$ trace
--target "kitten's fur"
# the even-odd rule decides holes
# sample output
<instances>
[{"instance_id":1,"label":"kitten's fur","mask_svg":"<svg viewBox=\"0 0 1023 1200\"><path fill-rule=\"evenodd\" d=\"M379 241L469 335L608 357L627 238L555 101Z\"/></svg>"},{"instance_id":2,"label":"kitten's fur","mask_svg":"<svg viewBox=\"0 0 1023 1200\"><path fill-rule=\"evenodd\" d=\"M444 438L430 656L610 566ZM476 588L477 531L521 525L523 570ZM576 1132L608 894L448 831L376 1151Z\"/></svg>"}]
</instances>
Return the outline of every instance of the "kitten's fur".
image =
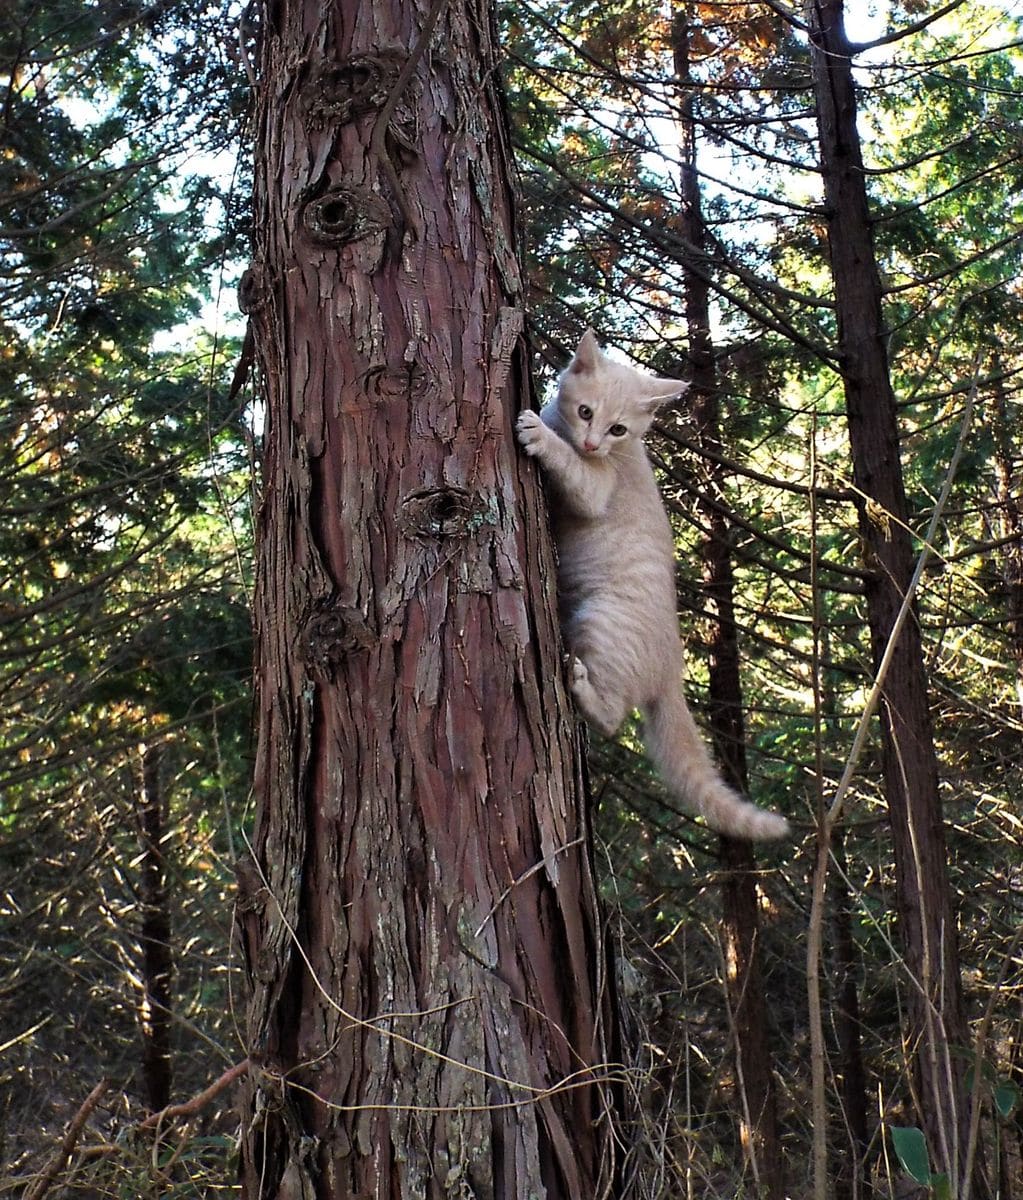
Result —
<instances>
[{"instance_id":1,"label":"kitten's fur","mask_svg":"<svg viewBox=\"0 0 1023 1200\"><path fill-rule=\"evenodd\" d=\"M683 659L677 624L673 537L642 439L659 405L685 390L684 382L650 376L607 357L588 330L560 381L558 395L540 413L525 411L518 416L517 435L526 453L538 457L547 479L558 555L559 598L564 638L571 654L569 683L585 719L607 736L613 736L629 712L638 708L644 716L644 741L669 790L720 832L740 838L776 838L788 832L786 819L743 800L720 779L682 695Z\"/></svg>"}]
</instances>

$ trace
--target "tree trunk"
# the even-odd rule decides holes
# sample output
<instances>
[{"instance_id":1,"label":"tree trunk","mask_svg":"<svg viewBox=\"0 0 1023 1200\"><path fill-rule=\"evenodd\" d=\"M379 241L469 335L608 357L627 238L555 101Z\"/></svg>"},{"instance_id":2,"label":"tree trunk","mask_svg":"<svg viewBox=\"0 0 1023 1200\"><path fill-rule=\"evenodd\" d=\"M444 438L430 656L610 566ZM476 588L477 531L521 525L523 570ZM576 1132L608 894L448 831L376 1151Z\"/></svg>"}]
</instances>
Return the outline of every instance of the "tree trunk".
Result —
<instances>
[{"instance_id":1,"label":"tree trunk","mask_svg":"<svg viewBox=\"0 0 1023 1200\"><path fill-rule=\"evenodd\" d=\"M159 744L148 743L142 747L136 795L136 815L141 852L139 871L141 974L143 989L141 1017L142 1033L142 1076L147 1105L151 1111L158 1111L169 1105L172 1080L170 1037L173 965L170 916L167 903L165 853L165 803L161 783L162 750Z\"/></svg>"},{"instance_id":2,"label":"tree trunk","mask_svg":"<svg viewBox=\"0 0 1023 1200\"><path fill-rule=\"evenodd\" d=\"M807 7L840 354L855 485L861 498L858 508L860 533L870 577L865 590L874 664L880 661L912 574L913 558L900 458L896 405L889 377L881 291L856 123L856 102L849 45L844 33L842 0L811 0ZM893 835L897 905L905 963L912 978L906 992L909 1025L903 1042L913 1049L916 1113L929 1139L932 1167L958 1179L965 1155L968 1118L960 1060L950 1056L950 1047L965 1047L967 1034L961 988L955 919L949 880L926 676L918 625L912 619L905 624L889 668L880 707L884 788Z\"/></svg>"},{"instance_id":3,"label":"tree trunk","mask_svg":"<svg viewBox=\"0 0 1023 1200\"><path fill-rule=\"evenodd\" d=\"M733 1024L742 1142L763 1195L769 1200L782 1200L784 1187L765 997L761 976L754 850L751 843L721 836L722 912L729 1010ZM719 504L700 504L705 535L700 548L705 596L712 614L709 677L709 724L725 779L742 792L749 791L738 640L734 611L734 577L728 526ZM689 395L695 438L715 456L706 460L700 493L714 499L723 491L724 471L720 463L718 379L710 325L710 302L704 262L690 264L685 276L686 318L692 376ZM707 241L696 161L696 129L691 106L688 12L682 8L674 13L672 32L675 73L685 91L680 109L682 218L686 242L702 251Z\"/></svg>"},{"instance_id":4,"label":"tree trunk","mask_svg":"<svg viewBox=\"0 0 1023 1200\"><path fill-rule=\"evenodd\" d=\"M862 1053L860 1008L857 982L861 967L860 955L854 939L852 925L852 901L846 881L847 871L843 832L837 829L832 836L832 850L838 870L830 875L829 888L832 902L834 938L833 968L835 977L833 985L834 1005L832 1020L838 1045L838 1054L836 1066L843 1121L838 1137L844 1140L846 1149L837 1155L838 1168L834 1182L835 1200L856 1200L867 1195L869 1175L865 1161L869 1143L867 1104L867 1085Z\"/></svg>"},{"instance_id":5,"label":"tree trunk","mask_svg":"<svg viewBox=\"0 0 1023 1200\"><path fill-rule=\"evenodd\" d=\"M856 942L853 929L854 900L847 882L848 874L844 829L834 828L830 837L830 854L838 870L829 873L826 884L830 900L833 947L830 968L832 1003L831 1018L837 1050L834 1066L840 1107L840 1124L834 1135L837 1162L832 1187L835 1200L860 1200L869 1195L870 1170L866 1160L870 1141L866 1071L863 1058L862 1029L858 982L863 972L862 954ZM837 736L839 712L832 671L825 668L821 671L821 715L832 736ZM826 621L821 621L819 664L832 662L831 642ZM817 820L823 824L825 819L822 805ZM818 773L823 773L819 762Z\"/></svg>"},{"instance_id":6,"label":"tree trunk","mask_svg":"<svg viewBox=\"0 0 1023 1200\"><path fill-rule=\"evenodd\" d=\"M478 0L366 5L350 0L270 0L264 5L257 110L254 261L241 286L264 380L267 420L256 603L258 740L253 858L240 864L239 911L252 991L247 1022L252 1071L244 1103L243 1196L284 1200L592 1197L616 1194L610 1059L613 1004L591 867L577 739L560 674L553 563L536 476L516 451L511 422L529 396L505 134L490 10Z\"/></svg>"},{"instance_id":7,"label":"tree trunk","mask_svg":"<svg viewBox=\"0 0 1023 1200\"><path fill-rule=\"evenodd\" d=\"M1023 508L1018 496L1018 475L1013 465L1016 461L1014 427L1010 418L1004 381L997 369L994 377L991 427L995 445L994 456L998 521L998 533L1003 542L1002 553L1002 569L1005 588L1007 625L1010 645L1016 669L1016 690L1018 703L1023 709Z\"/></svg>"}]
</instances>

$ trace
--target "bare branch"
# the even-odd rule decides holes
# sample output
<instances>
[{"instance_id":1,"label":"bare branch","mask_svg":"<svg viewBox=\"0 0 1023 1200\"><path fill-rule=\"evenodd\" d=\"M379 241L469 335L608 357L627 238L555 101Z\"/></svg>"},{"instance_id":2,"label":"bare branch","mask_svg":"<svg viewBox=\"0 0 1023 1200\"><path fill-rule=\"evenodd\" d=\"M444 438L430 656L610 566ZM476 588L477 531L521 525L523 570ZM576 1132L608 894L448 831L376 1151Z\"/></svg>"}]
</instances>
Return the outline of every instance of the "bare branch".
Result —
<instances>
[{"instance_id":1,"label":"bare branch","mask_svg":"<svg viewBox=\"0 0 1023 1200\"><path fill-rule=\"evenodd\" d=\"M69 1126L60 1147L44 1171L25 1192L23 1200L40 1200L52 1186L67 1163L89 1117L110 1085L110 1079L102 1079L91 1091L76 1113Z\"/></svg>"},{"instance_id":2,"label":"bare branch","mask_svg":"<svg viewBox=\"0 0 1023 1200\"><path fill-rule=\"evenodd\" d=\"M160 1128L167 1122L174 1119L193 1115L204 1107L218 1095L248 1071L251 1061L247 1058L226 1071L205 1089L187 1101L171 1105L151 1114L141 1122L139 1128L143 1129Z\"/></svg>"},{"instance_id":3,"label":"bare branch","mask_svg":"<svg viewBox=\"0 0 1023 1200\"><path fill-rule=\"evenodd\" d=\"M967 0L951 0L947 4L913 23L875 39L862 42L847 42L850 57L867 50L894 43L923 30L938 20L962 6Z\"/></svg>"}]
</instances>

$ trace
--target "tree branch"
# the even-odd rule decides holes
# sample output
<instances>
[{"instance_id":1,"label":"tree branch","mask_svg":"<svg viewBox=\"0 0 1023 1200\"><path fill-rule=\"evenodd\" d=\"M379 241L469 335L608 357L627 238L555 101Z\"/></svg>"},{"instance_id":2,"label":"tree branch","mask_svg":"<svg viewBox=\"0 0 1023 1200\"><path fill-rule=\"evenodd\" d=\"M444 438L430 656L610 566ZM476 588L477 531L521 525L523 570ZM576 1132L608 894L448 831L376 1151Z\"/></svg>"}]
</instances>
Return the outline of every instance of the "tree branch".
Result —
<instances>
[{"instance_id":1,"label":"tree branch","mask_svg":"<svg viewBox=\"0 0 1023 1200\"><path fill-rule=\"evenodd\" d=\"M850 57L867 50L894 43L923 30L944 16L962 6L965 0L951 0L947 4L932 13L926 15L914 23L877 38L863 42L847 42L847 47Z\"/></svg>"},{"instance_id":2,"label":"tree branch","mask_svg":"<svg viewBox=\"0 0 1023 1200\"><path fill-rule=\"evenodd\" d=\"M151 1114L141 1122L139 1128L144 1129L158 1128L166 1122L184 1116L190 1116L197 1112L249 1070L250 1060L246 1058L226 1071L216 1080L201 1092L187 1101L171 1105Z\"/></svg>"},{"instance_id":3,"label":"tree branch","mask_svg":"<svg viewBox=\"0 0 1023 1200\"><path fill-rule=\"evenodd\" d=\"M44 1171L24 1193L24 1200L40 1200L52 1186L73 1152L79 1137L89 1117L110 1085L110 1079L102 1079L91 1091L76 1113L69 1126L60 1147Z\"/></svg>"}]
</instances>

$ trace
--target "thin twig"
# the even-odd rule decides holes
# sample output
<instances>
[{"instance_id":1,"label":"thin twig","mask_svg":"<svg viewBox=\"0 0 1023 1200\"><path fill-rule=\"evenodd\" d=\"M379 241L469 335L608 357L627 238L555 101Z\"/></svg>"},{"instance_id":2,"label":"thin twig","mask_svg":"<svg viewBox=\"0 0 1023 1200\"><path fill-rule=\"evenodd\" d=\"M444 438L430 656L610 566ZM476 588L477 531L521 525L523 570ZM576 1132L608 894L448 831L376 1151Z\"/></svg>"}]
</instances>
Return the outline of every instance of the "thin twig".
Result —
<instances>
[{"instance_id":1,"label":"thin twig","mask_svg":"<svg viewBox=\"0 0 1023 1200\"><path fill-rule=\"evenodd\" d=\"M138 1126L143 1129L160 1127L166 1122L180 1117L192 1115L200 1110L247 1071L249 1067L249 1059L247 1058L226 1071L216 1080L201 1092L187 1101L171 1105L151 1114Z\"/></svg>"},{"instance_id":2,"label":"thin twig","mask_svg":"<svg viewBox=\"0 0 1023 1200\"><path fill-rule=\"evenodd\" d=\"M584 841L584 837L579 837L557 848L549 854L534 864L521 874L507 887L497 899L475 932L475 936L479 937L486 925L494 915L497 910L514 889L537 872L545 867L558 855L567 851L580 844Z\"/></svg>"},{"instance_id":3,"label":"thin twig","mask_svg":"<svg viewBox=\"0 0 1023 1200\"><path fill-rule=\"evenodd\" d=\"M102 1079L94 1087L80 1107L71 1122L59 1149L46 1169L25 1192L23 1200L40 1200L50 1188L66 1165L89 1117L110 1085L110 1079Z\"/></svg>"},{"instance_id":4,"label":"thin twig","mask_svg":"<svg viewBox=\"0 0 1023 1200\"><path fill-rule=\"evenodd\" d=\"M827 1106L825 1093L826 1057L820 986L819 964L822 951L823 923L823 895L829 845L829 831L825 821L824 780L821 725L822 719L822 698L820 682L820 641L823 627L819 583L820 563L818 539L818 444L817 407L812 413L809 453L810 469L810 504L811 592L813 612L812 678L813 682L815 766L816 791L815 804L817 858L813 878L811 914L807 930L807 989L811 1060L813 1200L827 1200L828 1178Z\"/></svg>"}]
</instances>

